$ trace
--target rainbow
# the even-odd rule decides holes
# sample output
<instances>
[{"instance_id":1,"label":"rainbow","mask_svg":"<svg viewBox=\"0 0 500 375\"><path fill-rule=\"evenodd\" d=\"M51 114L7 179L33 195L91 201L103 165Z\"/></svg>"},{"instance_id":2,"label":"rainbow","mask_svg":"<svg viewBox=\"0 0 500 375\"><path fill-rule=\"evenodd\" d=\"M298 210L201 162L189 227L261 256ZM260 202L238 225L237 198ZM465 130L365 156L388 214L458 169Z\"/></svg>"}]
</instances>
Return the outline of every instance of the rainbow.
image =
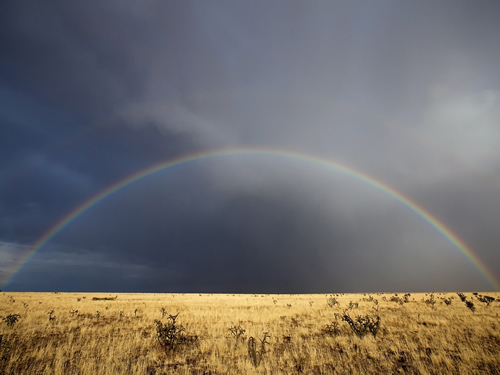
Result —
<instances>
[{"instance_id":1,"label":"rainbow","mask_svg":"<svg viewBox=\"0 0 500 375\"><path fill-rule=\"evenodd\" d=\"M411 200L387 185L359 171L333 161L323 158L298 152L271 149L253 148L233 148L198 152L164 161L142 170L119 181L82 203L66 215L32 245L26 253L16 263L14 270L3 286L8 285L25 264L31 260L38 251L71 222L97 204L119 190L147 176L166 169L198 160L224 156L253 154L286 158L310 162L342 173L363 182L395 199L414 212L441 234L470 260L496 290L500 290L500 283L482 262L465 243L444 224L430 213Z\"/></svg>"}]
</instances>

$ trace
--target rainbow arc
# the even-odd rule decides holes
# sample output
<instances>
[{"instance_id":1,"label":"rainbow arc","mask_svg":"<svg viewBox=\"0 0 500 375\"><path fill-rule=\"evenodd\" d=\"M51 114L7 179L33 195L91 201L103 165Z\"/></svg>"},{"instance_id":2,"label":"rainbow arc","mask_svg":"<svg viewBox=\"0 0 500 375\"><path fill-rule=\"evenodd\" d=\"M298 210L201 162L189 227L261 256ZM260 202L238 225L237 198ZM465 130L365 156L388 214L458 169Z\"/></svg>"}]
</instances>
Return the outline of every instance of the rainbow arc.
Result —
<instances>
[{"instance_id":1,"label":"rainbow arc","mask_svg":"<svg viewBox=\"0 0 500 375\"><path fill-rule=\"evenodd\" d=\"M119 181L82 203L67 214L38 239L18 261L10 277L3 287L10 283L15 276L22 268L27 263L51 240L70 223L94 206L119 190L140 180L145 177L166 169L199 160L226 156L245 155L259 155L285 158L309 162L349 176L370 186L393 198L408 208L424 220L452 244L464 255L468 258L496 290L500 290L500 283L482 262L465 243L448 227L429 212L410 199L389 186L364 173L339 163L323 158L302 153L282 150L255 148L234 148L193 153L161 162L131 175Z\"/></svg>"}]
</instances>

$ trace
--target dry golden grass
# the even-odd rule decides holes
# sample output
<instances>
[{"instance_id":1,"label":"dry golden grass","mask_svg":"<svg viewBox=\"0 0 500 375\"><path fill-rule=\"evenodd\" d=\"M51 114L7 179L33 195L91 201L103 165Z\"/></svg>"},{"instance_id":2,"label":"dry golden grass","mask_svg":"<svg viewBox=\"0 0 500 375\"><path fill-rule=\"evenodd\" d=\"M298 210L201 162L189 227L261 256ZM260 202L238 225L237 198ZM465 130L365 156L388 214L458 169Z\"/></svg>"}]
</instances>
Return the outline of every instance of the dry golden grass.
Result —
<instances>
[{"instance_id":1,"label":"dry golden grass","mask_svg":"<svg viewBox=\"0 0 500 375\"><path fill-rule=\"evenodd\" d=\"M92 300L93 297L114 297L114 294L80 293L0 293L0 317L18 313L22 317L12 326L0 320L0 374L236 374L245 373L295 374L409 373L428 374L456 373L465 374L500 374L500 293L482 293L498 299L488 307L469 292L465 295L475 303L475 313L469 310L455 293L434 293L436 303L434 307L422 301L430 299L430 294L411 294L407 303L389 301L395 294L348 294L334 295L340 304L329 308L327 301L332 295L277 295L161 294L118 294L116 300ZM187 335L197 335L197 341L181 346L173 353L165 352L158 342L154 320L162 318L161 307L171 314L180 313L177 322L185 327ZM335 313L342 315L351 301L360 305L346 311L352 317L359 315L381 316L379 334L359 338L341 318L335 318ZM253 336L258 343L266 331L270 334L269 343L259 365L255 367L248 350L248 339ZM245 329L244 338L236 339L228 329L236 325ZM334 321L338 322L339 332L327 335L323 329ZM373 310L375 303L367 300L371 297L379 301L378 311ZM451 297L452 305L446 305L442 299ZM51 309L56 319L49 320Z\"/></svg>"}]
</instances>

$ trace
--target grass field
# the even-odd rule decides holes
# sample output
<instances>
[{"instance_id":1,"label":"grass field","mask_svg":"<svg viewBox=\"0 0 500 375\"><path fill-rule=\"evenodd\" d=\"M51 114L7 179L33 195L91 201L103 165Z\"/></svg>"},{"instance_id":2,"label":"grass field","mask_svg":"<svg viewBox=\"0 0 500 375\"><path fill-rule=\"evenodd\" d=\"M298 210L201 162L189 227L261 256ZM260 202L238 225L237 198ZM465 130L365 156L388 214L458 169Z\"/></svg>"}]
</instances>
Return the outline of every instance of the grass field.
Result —
<instances>
[{"instance_id":1,"label":"grass field","mask_svg":"<svg viewBox=\"0 0 500 375\"><path fill-rule=\"evenodd\" d=\"M0 374L293 374L411 373L422 374L500 374L500 293L464 293L469 307L454 293L369 294L295 295L149 294L49 293L0 293L0 336ZM482 295L495 297L489 305ZM164 328L160 343L157 331ZM357 316L365 317L359 322L355 321ZM353 318L351 327L346 316ZM185 332L174 331L182 326ZM175 320L168 315L179 314Z\"/></svg>"}]
</instances>

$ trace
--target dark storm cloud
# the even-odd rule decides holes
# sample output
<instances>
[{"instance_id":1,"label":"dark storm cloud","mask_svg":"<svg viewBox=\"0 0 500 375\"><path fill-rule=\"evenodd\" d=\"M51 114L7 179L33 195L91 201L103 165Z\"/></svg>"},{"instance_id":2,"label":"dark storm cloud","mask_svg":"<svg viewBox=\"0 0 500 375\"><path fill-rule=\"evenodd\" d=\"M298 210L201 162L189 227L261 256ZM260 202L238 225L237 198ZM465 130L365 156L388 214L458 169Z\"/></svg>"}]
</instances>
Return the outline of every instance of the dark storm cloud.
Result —
<instances>
[{"instance_id":1,"label":"dark storm cloud","mask_svg":"<svg viewBox=\"0 0 500 375\"><path fill-rule=\"evenodd\" d=\"M67 105L71 110L92 111L102 108L106 110L140 90L140 71L134 71L124 43L134 43L137 25L125 14L118 20L109 13L113 10L104 4L100 6L91 3L70 5L64 2L51 2L50 4L22 3L11 2L5 5L2 20L3 79L11 86L17 89L32 91L46 103Z\"/></svg>"},{"instance_id":2,"label":"dark storm cloud","mask_svg":"<svg viewBox=\"0 0 500 375\"><path fill-rule=\"evenodd\" d=\"M209 185L209 180L201 180L195 176L181 184L174 184L168 180L177 179L175 175L160 179L153 179L148 186L129 187L130 192L124 192L95 208L94 214L90 213L76 222L62 235L61 242L66 240L83 248L99 249L106 248L108 254L126 263L141 263L154 270L159 280L164 279L159 285L167 284L179 288L194 287L198 290L213 290L217 288L248 291L253 287L277 291L289 288L307 288L303 281L312 268L318 270L320 259L319 252L329 241L324 239L313 245L310 240L325 237L330 231L331 222L325 221L310 228L303 226L303 219L320 220L319 213L307 212L310 208L299 202L304 200L292 192L287 193L286 185L275 191L263 191L245 194L221 192ZM167 276L172 273L179 276L182 283Z\"/></svg>"},{"instance_id":3,"label":"dark storm cloud","mask_svg":"<svg viewBox=\"0 0 500 375\"><path fill-rule=\"evenodd\" d=\"M80 139L65 143L55 151L33 154L17 161L15 168L7 168L0 188L4 197L2 208L5 215L19 224L9 225L9 233L22 233L23 238L31 233L30 242L35 239L48 229L48 223L53 223L81 202L117 181L160 160L168 159L174 155L183 152L183 148L190 144L189 138L181 135L172 135L168 137L159 133L155 126L147 126L140 131L131 128L114 126L104 129Z\"/></svg>"},{"instance_id":4,"label":"dark storm cloud","mask_svg":"<svg viewBox=\"0 0 500 375\"><path fill-rule=\"evenodd\" d=\"M465 240L498 276L498 233L500 149L500 93L499 6L490 2L317 2L145 2L119 1L72 3L53 1L41 3L7 2L0 13L0 174L0 282L7 279L17 256L72 209L122 178L172 157L217 147L250 145L299 151L332 159L378 178L423 206ZM117 192L85 212L56 235L8 287L18 290L52 290L63 284L68 290L286 292L485 289L492 288L461 252L407 207L363 183L315 166L256 156L196 162L150 176Z\"/></svg>"}]
</instances>

